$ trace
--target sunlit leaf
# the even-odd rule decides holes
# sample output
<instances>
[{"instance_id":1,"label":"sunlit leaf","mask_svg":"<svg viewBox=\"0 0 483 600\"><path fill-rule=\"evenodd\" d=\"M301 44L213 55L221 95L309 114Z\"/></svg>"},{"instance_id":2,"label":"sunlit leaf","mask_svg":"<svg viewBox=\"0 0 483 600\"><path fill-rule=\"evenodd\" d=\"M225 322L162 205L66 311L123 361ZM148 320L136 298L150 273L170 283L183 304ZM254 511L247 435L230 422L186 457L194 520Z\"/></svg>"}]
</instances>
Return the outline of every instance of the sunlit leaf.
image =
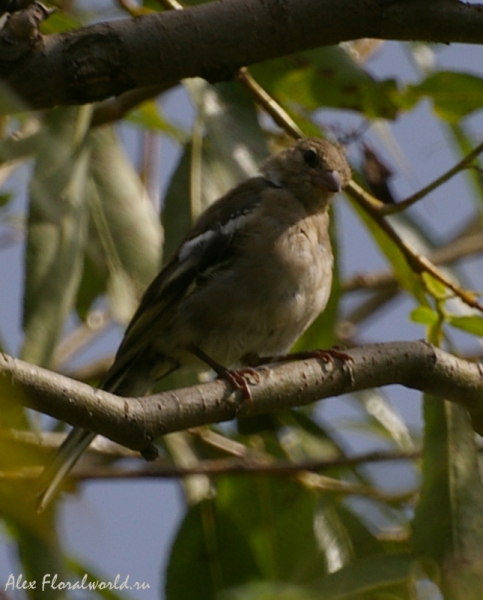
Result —
<instances>
[{"instance_id":1,"label":"sunlit leaf","mask_svg":"<svg viewBox=\"0 0 483 600\"><path fill-rule=\"evenodd\" d=\"M82 21L73 15L72 11L68 12L57 9L47 19L42 22L41 27L42 33L46 35L58 33L65 31L76 29L82 26Z\"/></svg>"},{"instance_id":2,"label":"sunlit leaf","mask_svg":"<svg viewBox=\"0 0 483 600\"><path fill-rule=\"evenodd\" d=\"M361 66L353 60L345 50L337 46L331 46L308 51L270 61L251 67L251 71L259 82L279 101L290 106L296 103L307 110L313 111L325 106L355 110L363 112L369 117L394 118L397 108L391 97L396 90L394 80L377 81Z\"/></svg>"},{"instance_id":3,"label":"sunlit leaf","mask_svg":"<svg viewBox=\"0 0 483 600\"><path fill-rule=\"evenodd\" d=\"M212 202L242 180L257 174L258 167L268 154L266 142L259 125L253 101L241 87L233 83L219 84L212 86L200 80L192 80L187 84L191 95L198 110L199 125L203 124L204 135L197 152L195 173L193 168L194 148L193 143L185 145L184 149L172 178L166 195L163 213L163 223L166 231L165 250L167 257L171 254L186 234L194 218Z\"/></svg>"},{"instance_id":4,"label":"sunlit leaf","mask_svg":"<svg viewBox=\"0 0 483 600\"><path fill-rule=\"evenodd\" d=\"M379 390L364 390L354 393L353 397L362 404L367 414L371 421L379 426L382 433L386 436L399 447L403 449L413 448L414 444L406 424L399 413L388 399L384 396L384 392Z\"/></svg>"},{"instance_id":5,"label":"sunlit leaf","mask_svg":"<svg viewBox=\"0 0 483 600\"><path fill-rule=\"evenodd\" d=\"M478 315L466 316L458 316L448 315L447 320L452 326L477 336L483 337L483 317Z\"/></svg>"},{"instance_id":6,"label":"sunlit leaf","mask_svg":"<svg viewBox=\"0 0 483 600\"><path fill-rule=\"evenodd\" d=\"M178 127L166 119L158 103L154 100L150 100L143 103L130 112L127 120L132 123L149 130L167 134L180 143L186 142L187 138L187 134Z\"/></svg>"},{"instance_id":7,"label":"sunlit leaf","mask_svg":"<svg viewBox=\"0 0 483 600\"><path fill-rule=\"evenodd\" d=\"M203 149L207 162L202 174L203 188L203 195L209 203L245 178L256 175L261 162L267 157L268 151L266 141L259 124L253 100L245 90L235 83L222 83L212 86L197 79L189 82L188 88L199 113L199 117L206 131L205 142Z\"/></svg>"},{"instance_id":8,"label":"sunlit leaf","mask_svg":"<svg viewBox=\"0 0 483 600\"><path fill-rule=\"evenodd\" d=\"M426 290L419 276L410 267L405 257L397 245L356 203L352 203L356 211L382 253L385 255L394 270L394 273L401 287L416 298L420 304L427 305L426 294ZM421 240L422 234L410 226L405 224L403 219L393 218L390 223L394 225L400 223L398 234L406 239L410 237L412 246L414 243L414 235L417 235Z\"/></svg>"},{"instance_id":9,"label":"sunlit leaf","mask_svg":"<svg viewBox=\"0 0 483 600\"><path fill-rule=\"evenodd\" d=\"M442 118L453 123L475 111L480 110L483 104L483 78L468 73L448 71L439 71L430 75L420 83L407 88L405 97L408 104L413 103L424 97L428 97L432 100L435 112Z\"/></svg>"},{"instance_id":10,"label":"sunlit leaf","mask_svg":"<svg viewBox=\"0 0 483 600\"><path fill-rule=\"evenodd\" d=\"M448 295L448 290L444 284L429 273L424 272L421 276L423 280L425 286L428 291L435 299L440 300L445 299Z\"/></svg>"},{"instance_id":11,"label":"sunlit leaf","mask_svg":"<svg viewBox=\"0 0 483 600\"><path fill-rule=\"evenodd\" d=\"M439 320L439 316L433 309L428 306L419 306L412 310L410 314L410 318L413 322L418 323L429 326L435 324Z\"/></svg>"}]
</instances>

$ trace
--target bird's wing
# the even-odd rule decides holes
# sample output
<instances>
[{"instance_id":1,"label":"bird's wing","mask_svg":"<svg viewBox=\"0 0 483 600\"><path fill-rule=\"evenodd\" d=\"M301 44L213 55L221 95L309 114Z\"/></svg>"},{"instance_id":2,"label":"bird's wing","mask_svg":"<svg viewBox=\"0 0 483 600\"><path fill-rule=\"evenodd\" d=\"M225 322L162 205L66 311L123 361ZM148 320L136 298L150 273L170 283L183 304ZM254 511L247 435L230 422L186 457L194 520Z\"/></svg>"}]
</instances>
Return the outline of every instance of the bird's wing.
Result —
<instances>
[{"instance_id":1,"label":"bird's wing","mask_svg":"<svg viewBox=\"0 0 483 600\"><path fill-rule=\"evenodd\" d=\"M252 216L254 211L261 201L264 190L274 186L263 177L256 177L242 183L210 206L197 223L191 232L147 289L121 343L113 366L102 383L102 388L117 392L119 380L125 376L134 361L137 365L144 364L150 369L151 343L155 336L162 335L163 326L168 323L171 315L182 298L192 293L198 283L216 271L228 266L233 256L233 238L240 225ZM156 378L162 377L179 366L175 361L166 356L163 364L162 357L157 356Z\"/></svg>"}]
</instances>

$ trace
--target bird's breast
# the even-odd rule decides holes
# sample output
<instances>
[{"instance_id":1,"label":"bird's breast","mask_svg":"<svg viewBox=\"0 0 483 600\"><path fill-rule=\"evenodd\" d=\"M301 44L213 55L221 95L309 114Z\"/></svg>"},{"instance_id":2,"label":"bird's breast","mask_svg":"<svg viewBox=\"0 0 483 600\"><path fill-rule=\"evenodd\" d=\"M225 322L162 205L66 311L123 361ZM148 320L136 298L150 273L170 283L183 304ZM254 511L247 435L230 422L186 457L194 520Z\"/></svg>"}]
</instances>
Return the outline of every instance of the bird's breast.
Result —
<instances>
[{"instance_id":1,"label":"bird's breast","mask_svg":"<svg viewBox=\"0 0 483 600\"><path fill-rule=\"evenodd\" d=\"M270 355L286 353L305 330L325 307L330 294L333 262L325 218L315 223L307 219L301 219L285 227L252 229L249 239L243 239L243 251L235 252L232 264L227 268L218 272L180 305L174 327L186 335L186 340L199 346L207 354L225 366L236 365L246 354Z\"/></svg>"}]
</instances>

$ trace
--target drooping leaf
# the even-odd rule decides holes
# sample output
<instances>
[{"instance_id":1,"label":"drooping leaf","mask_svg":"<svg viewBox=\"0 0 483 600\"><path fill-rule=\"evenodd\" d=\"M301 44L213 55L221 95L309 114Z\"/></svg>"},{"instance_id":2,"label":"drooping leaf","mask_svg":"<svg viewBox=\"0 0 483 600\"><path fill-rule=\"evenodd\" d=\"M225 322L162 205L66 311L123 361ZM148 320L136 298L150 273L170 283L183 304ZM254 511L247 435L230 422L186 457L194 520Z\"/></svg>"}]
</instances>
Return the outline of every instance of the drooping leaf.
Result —
<instances>
[{"instance_id":1,"label":"drooping leaf","mask_svg":"<svg viewBox=\"0 0 483 600\"><path fill-rule=\"evenodd\" d=\"M202 139L196 140L197 133L195 127L193 141L185 146L177 167L172 177L165 199L163 214L163 222L166 234L165 250L167 257L171 254L186 234L194 218L212 202L242 180L257 174L257 169L268 153L265 140L259 125L253 102L244 90L233 83L225 83L212 86L200 80L193 80L188 83L190 93L198 110L198 130L203 129Z\"/></svg>"},{"instance_id":2,"label":"drooping leaf","mask_svg":"<svg viewBox=\"0 0 483 600\"><path fill-rule=\"evenodd\" d=\"M262 575L249 544L243 532L226 509L214 500L206 500L191 507L185 517L173 545L166 575L166 597L172 600L182 600L195 597L201 600L213 600L223 589L259 579Z\"/></svg>"},{"instance_id":3,"label":"drooping leaf","mask_svg":"<svg viewBox=\"0 0 483 600\"><path fill-rule=\"evenodd\" d=\"M314 533L314 523L315 511L318 504L317 496L298 482L284 479L260 475L252 477L224 478L218 481L218 502L227 510L243 532L265 579L276 581L310 582L326 570L326 559Z\"/></svg>"},{"instance_id":4,"label":"drooping leaf","mask_svg":"<svg viewBox=\"0 0 483 600\"><path fill-rule=\"evenodd\" d=\"M90 133L91 163L90 209L93 223L89 252L96 253L95 263L98 270L101 266L108 274L108 292L115 312L118 318L124 321L128 320L136 306L140 296L158 271L161 261L161 249L163 234L159 218L134 168L119 145L118 141L111 128L100 128Z\"/></svg>"},{"instance_id":5,"label":"drooping leaf","mask_svg":"<svg viewBox=\"0 0 483 600\"><path fill-rule=\"evenodd\" d=\"M321 580L318 590L324 600L357 600L368 597L374 600L392 599L396 600L411 600L414 596L414 558L408 555L377 555L350 564L334 573L328 575Z\"/></svg>"},{"instance_id":6,"label":"drooping leaf","mask_svg":"<svg viewBox=\"0 0 483 600\"><path fill-rule=\"evenodd\" d=\"M85 142L88 127L90 111L88 107L75 108L62 108L52 111L46 119L44 132L45 140L44 150L37 155L30 191L24 308L24 322L25 340L21 355L25 360L48 366L68 316L73 307L81 275L87 230L88 216L86 198L86 186L90 151Z\"/></svg>"},{"instance_id":7,"label":"drooping leaf","mask_svg":"<svg viewBox=\"0 0 483 600\"><path fill-rule=\"evenodd\" d=\"M379 248L391 265L398 282L402 288L415 297L418 302L425 307L428 303L426 296L426 289L420 276L411 269L404 255L398 246L367 214L364 210L355 203L351 204ZM398 234L404 241L423 254L427 254L429 245L427 235L414 223L408 222L403 215L395 215L390 220L391 224Z\"/></svg>"},{"instance_id":8,"label":"drooping leaf","mask_svg":"<svg viewBox=\"0 0 483 600\"><path fill-rule=\"evenodd\" d=\"M419 555L428 556L438 562L442 570L444 588L453 600L477 600L483 587L483 487L473 432L467 412L460 406L437 398L427 397L424 404L425 420L425 439L423 459L423 480L420 500L417 506L413 526L413 537L415 550Z\"/></svg>"},{"instance_id":9,"label":"drooping leaf","mask_svg":"<svg viewBox=\"0 0 483 600\"><path fill-rule=\"evenodd\" d=\"M370 423L375 431L376 427L379 434L389 439L398 447L404 449L409 449L414 447L410 433L406 424L400 414L381 390L363 390L352 394L353 398L362 404L367 414L369 421L368 426Z\"/></svg>"},{"instance_id":10,"label":"drooping leaf","mask_svg":"<svg viewBox=\"0 0 483 600\"><path fill-rule=\"evenodd\" d=\"M143 103L129 114L127 120L132 123L149 130L167 134L180 143L186 142L187 138L187 134L178 127L166 119L161 110L160 105L153 100L150 100Z\"/></svg>"},{"instance_id":11,"label":"drooping leaf","mask_svg":"<svg viewBox=\"0 0 483 600\"><path fill-rule=\"evenodd\" d=\"M235 83L222 83L212 86L203 81L196 79L189 82L189 91L198 110L199 118L205 130L203 152L206 162L202 174L202 190L203 200L201 209L242 180L258 174L258 168L268 153L266 141L259 124L253 100L245 90Z\"/></svg>"}]
</instances>

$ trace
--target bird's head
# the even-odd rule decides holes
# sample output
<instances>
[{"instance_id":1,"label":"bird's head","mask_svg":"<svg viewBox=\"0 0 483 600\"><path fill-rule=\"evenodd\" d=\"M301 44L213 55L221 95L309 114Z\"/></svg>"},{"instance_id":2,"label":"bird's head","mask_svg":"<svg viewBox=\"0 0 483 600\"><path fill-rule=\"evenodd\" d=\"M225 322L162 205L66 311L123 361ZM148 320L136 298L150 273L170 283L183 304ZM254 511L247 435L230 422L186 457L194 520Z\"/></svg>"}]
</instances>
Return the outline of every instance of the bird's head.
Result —
<instances>
[{"instance_id":1,"label":"bird's head","mask_svg":"<svg viewBox=\"0 0 483 600\"><path fill-rule=\"evenodd\" d=\"M326 140L315 138L305 138L298 141L295 145L269 157L260 169L264 176L277 186L285 188L294 194L307 208L325 206L334 193L341 191L349 182L351 178L351 170L341 150Z\"/></svg>"}]
</instances>

